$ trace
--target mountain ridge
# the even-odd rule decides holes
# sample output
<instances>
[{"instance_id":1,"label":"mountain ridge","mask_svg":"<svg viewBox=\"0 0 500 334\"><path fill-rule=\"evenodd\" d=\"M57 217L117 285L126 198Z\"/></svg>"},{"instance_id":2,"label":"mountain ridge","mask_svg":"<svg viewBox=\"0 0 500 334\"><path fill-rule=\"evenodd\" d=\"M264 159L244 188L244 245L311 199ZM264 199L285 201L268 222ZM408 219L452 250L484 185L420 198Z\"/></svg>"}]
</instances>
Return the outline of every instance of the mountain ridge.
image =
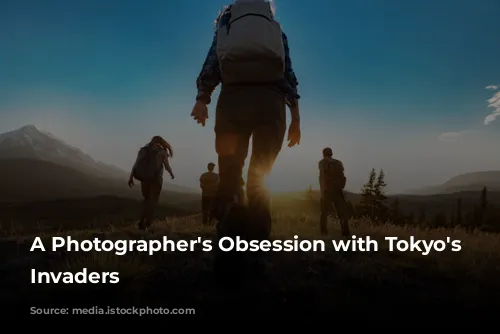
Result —
<instances>
[{"instance_id":1,"label":"mountain ridge","mask_svg":"<svg viewBox=\"0 0 500 334\"><path fill-rule=\"evenodd\" d=\"M0 160L18 159L39 160L51 162L62 166L69 167L75 170L96 178L118 180L124 180L128 179L128 172L116 166L95 160L88 154L51 133L40 129L32 124L28 124L14 130L6 132L0 134ZM166 186L173 191L193 193L192 189L165 182Z\"/></svg>"},{"instance_id":2,"label":"mountain ridge","mask_svg":"<svg viewBox=\"0 0 500 334\"><path fill-rule=\"evenodd\" d=\"M65 166L77 169L95 176L114 178L121 178L125 172L118 167L95 160L89 155L78 148L49 132L41 130L34 125L31 124L0 134L0 159L35 159L49 161Z\"/></svg>"},{"instance_id":3,"label":"mountain ridge","mask_svg":"<svg viewBox=\"0 0 500 334\"><path fill-rule=\"evenodd\" d=\"M415 189L403 193L401 194L414 195L423 195L446 194L467 191L478 191L485 187L492 191L500 191L500 170L487 170L485 171L477 171L460 174L452 177L445 182L439 185L423 187Z\"/></svg>"},{"instance_id":4,"label":"mountain ridge","mask_svg":"<svg viewBox=\"0 0 500 334\"><path fill-rule=\"evenodd\" d=\"M53 200L87 198L103 196L113 196L127 198L140 199L140 186L130 189L124 181L119 179L99 178L81 172L73 168L42 160L19 158L21 159L0 159L0 175L6 175L7 177L0 178L0 202L9 202L13 203L24 202L49 201ZM165 186L161 198L162 202L176 203L198 201L199 194L180 193Z\"/></svg>"}]
</instances>

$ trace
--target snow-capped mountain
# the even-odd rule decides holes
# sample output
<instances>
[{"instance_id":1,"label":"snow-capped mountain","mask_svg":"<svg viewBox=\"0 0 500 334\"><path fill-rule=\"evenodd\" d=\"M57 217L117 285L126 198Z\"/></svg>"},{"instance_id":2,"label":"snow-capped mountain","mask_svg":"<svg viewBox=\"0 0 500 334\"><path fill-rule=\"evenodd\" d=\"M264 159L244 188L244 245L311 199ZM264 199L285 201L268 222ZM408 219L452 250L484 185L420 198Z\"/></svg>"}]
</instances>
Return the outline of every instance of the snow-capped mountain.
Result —
<instances>
[{"instance_id":1,"label":"snow-capped mountain","mask_svg":"<svg viewBox=\"0 0 500 334\"><path fill-rule=\"evenodd\" d=\"M125 172L117 167L105 164L94 160L87 154L49 133L41 130L33 125L27 125L15 130L0 134L0 159L17 159L21 158L48 161L64 166L71 167L77 170L96 177L113 178L124 178Z\"/></svg>"}]
</instances>

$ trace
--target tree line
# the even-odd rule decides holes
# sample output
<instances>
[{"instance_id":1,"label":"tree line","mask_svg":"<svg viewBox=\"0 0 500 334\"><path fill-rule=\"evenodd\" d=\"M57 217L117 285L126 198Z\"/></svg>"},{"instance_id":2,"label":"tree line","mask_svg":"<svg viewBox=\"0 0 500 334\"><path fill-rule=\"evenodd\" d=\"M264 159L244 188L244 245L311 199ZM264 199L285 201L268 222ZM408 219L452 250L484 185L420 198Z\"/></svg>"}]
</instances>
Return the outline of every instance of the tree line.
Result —
<instances>
[{"instance_id":1,"label":"tree line","mask_svg":"<svg viewBox=\"0 0 500 334\"><path fill-rule=\"evenodd\" d=\"M364 218L369 218L373 223L380 224L391 223L395 225L409 225L430 228L451 228L460 227L470 231L477 229L490 232L496 232L500 233L500 207L496 206L489 202L487 187L484 186L478 197L476 204L468 207L464 207L461 196L457 198L453 208L436 210L429 214L426 206L422 205L416 210L402 210L399 198L395 197L387 198L385 190L387 184L385 181L385 172L381 169L377 174L374 168L370 172L367 182L363 186L360 192L360 199L359 203L354 204L347 200L347 202L353 218L357 219ZM310 186L306 192L306 197L314 202L312 186Z\"/></svg>"},{"instance_id":2,"label":"tree line","mask_svg":"<svg viewBox=\"0 0 500 334\"><path fill-rule=\"evenodd\" d=\"M422 205L418 211L405 212L401 211L399 199L396 197L389 201L385 193L386 184L384 171L380 170L378 174L372 168L368 180L361 189L361 200L359 204L354 206L349 203L353 211L353 216L358 218L363 217L367 217L376 222L383 223L390 222L396 225L416 225L424 227L435 228L443 227L448 228L461 227L471 231L477 229L493 232L500 232L500 209L488 202L488 194L487 187L483 187L476 204L468 208L464 208L461 197L457 198L454 209L449 212L442 210L431 216L427 215L426 208Z\"/></svg>"}]
</instances>

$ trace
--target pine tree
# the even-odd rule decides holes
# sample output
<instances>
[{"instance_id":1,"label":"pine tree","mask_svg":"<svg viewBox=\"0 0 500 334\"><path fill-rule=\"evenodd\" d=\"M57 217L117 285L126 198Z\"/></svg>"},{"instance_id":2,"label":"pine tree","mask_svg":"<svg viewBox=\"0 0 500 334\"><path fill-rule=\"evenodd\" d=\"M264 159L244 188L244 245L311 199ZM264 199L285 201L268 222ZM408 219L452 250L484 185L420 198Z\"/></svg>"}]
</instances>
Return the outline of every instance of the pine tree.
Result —
<instances>
[{"instance_id":1,"label":"pine tree","mask_svg":"<svg viewBox=\"0 0 500 334\"><path fill-rule=\"evenodd\" d=\"M435 227L440 227L445 225L446 223L447 218L445 214L443 212L439 212L437 213L436 213L432 221L432 226Z\"/></svg>"},{"instance_id":2,"label":"pine tree","mask_svg":"<svg viewBox=\"0 0 500 334\"><path fill-rule=\"evenodd\" d=\"M486 216L488 207L487 190L486 186L484 186L481 193L479 206L477 209L477 219L476 226L479 227L485 224Z\"/></svg>"},{"instance_id":3,"label":"pine tree","mask_svg":"<svg viewBox=\"0 0 500 334\"><path fill-rule=\"evenodd\" d=\"M368 182L364 184L362 189L361 190L361 194L364 199L365 199L369 202L373 196L375 192L375 182L376 176L375 169L372 169L370 173Z\"/></svg>"},{"instance_id":4,"label":"pine tree","mask_svg":"<svg viewBox=\"0 0 500 334\"><path fill-rule=\"evenodd\" d=\"M463 225L463 221L462 206L462 202L461 198L458 198L457 200L456 213L455 220L455 224L460 226Z\"/></svg>"},{"instance_id":5,"label":"pine tree","mask_svg":"<svg viewBox=\"0 0 500 334\"><path fill-rule=\"evenodd\" d=\"M456 224L456 213L453 211L450 215L449 223L449 227L453 228Z\"/></svg>"},{"instance_id":6,"label":"pine tree","mask_svg":"<svg viewBox=\"0 0 500 334\"><path fill-rule=\"evenodd\" d=\"M384 169L381 169L378 175L377 180L374 186L374 194L377 200L381 202L387 199L385 195L385 188L387 185L385 182L385 174L383 170Z\"/></svg>"},{"instance_id":7,"label":"pine tree","mask_svg":"<svg viewBox=\"0 0 500 334\"><path fill-rule=\"evenodd\" d=\"M363 209L364 213L374 219L375 199L375 189L376 173L374 167L370 173L368 182L364 184L361 190L361 205Z\"/></svg>"},{"instance_id":8,"label":"pine tree","mask_svg":"<svg viewBox=\"0 0 500 334\"><path fill-rule=\"evenodd\" d=\"M418 219L417 221L419 225L424 225L426 221L426 212L424 207L422 206L421 205L419 212Z\"/></svg>"},{"instance_id":9,"label":"pine tree","mask_svg":"<svg viewBox=\"0 0 500 334\"><path fill-rule=\"evenodd\" d=\"M488 205L487 193L487 189L486 186L484 186L481 193L480 206L480 207L484 214L486 212Z\"/></svg>"}]
</instances>

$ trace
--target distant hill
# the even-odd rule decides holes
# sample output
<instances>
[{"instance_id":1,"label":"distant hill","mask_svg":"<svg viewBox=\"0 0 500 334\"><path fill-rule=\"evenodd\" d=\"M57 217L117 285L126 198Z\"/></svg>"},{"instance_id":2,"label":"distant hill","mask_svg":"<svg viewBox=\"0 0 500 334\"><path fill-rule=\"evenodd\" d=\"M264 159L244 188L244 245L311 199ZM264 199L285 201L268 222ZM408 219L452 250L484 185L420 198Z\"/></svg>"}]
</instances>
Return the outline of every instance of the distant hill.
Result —
<instances>
[{"instance_id":1,"label":"distant hill","mask_svg":"<svg viewBox=\"0 0 500 334\"><path fill-rule=\"evenodd\" d=\"M15 202L48 201L52 200L84 198L100 196L116 196L125 198L140 199L140 186L130 189L124 179L98 178L66 166L62 166L48 161L29 159L0 159L0 202ZM162 194L161 201L176 204L188 203L191 207L194 202L198 202L199 195L172 191L167 188Z\"/></svg>"},{"instance_id":2,"label":"distant hill","mask_svg":"<svg viewBox=\"0 0 500 334\"><path fill-rule=\"evenodd\" d=\"M68 144L50 133L40 130L35 125L27 125L17 129L6 133L0 134L0 161L7 159L17 159L19 164L22 161L37 160L50 162L64 167L68 167L92 178L121 180L125 183L128 177L128 173L115 166L96 161L91 157L79 149ZM169 183L168 188L174 191L185 192L192 192L192 190ZM80 179L84 176L79 175Z\"/></svg>"},{"instance_id":3,"label":"distant hill","mask_svg":"<svg viewBox=\"0 0 500 334\"><path fill-rule=\"evenodd\" d=\"M451 193L424 195L389 195L385 203L390 206L397 197L399 203L400 209L408 214L412 212L416 214L423 208L429 216L433 215L440 212L448 213L455 212L458 198L461 199L464 212L479 204L481 194L481 190L475 191L462 191ZM319 214L319 204L320 194L319 190L312 190L312 198L308 198L306 191L285 193L278 193L273 196L273 205L280 210L293 212L298 211L302 211L305 206L315 211ZM500 191L488 191L488 200L491 205L500 205ZM355 205L360 203L361 195L349 192L345 192L346 199Z\"/></svg>"},{"instance_id":4,"label":"distant hill","mask_svg":"<svg viewBox=\"0 0 500 334\"><path fill-rule=\"evenodd\" d=\"M406 192L409 194L420 195L443 194L447 194L465 191L479 191L486 186L489 191L500 191L500 171L481 171L477 172L473 172L460 175L454 177L441 185L434 186L417 189Z\"/></svg>"}]
</instances>

